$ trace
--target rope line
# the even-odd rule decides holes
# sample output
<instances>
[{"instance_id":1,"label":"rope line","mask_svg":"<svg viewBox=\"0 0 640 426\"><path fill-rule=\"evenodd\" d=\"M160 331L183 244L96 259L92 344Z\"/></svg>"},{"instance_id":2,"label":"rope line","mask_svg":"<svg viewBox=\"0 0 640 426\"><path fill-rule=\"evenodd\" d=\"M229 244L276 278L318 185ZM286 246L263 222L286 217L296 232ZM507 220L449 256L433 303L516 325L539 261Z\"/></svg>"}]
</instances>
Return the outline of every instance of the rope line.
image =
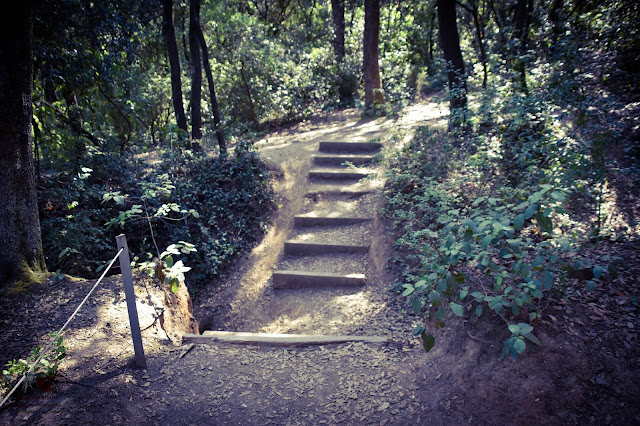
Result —
<instances>
[{"instance_id":1,"label":"rope line","mask_svg":"<svg viewBox=\"0 0 640 426\"><path fill-rule=\"evenodd\" d=\"M111 261L100 277L82 301L65 323L45 347L41 352L39 356L26 373L22 377L1 402L0 405L1 408L10 397L37 365L59 336L73 319L84 304L103 279L123 250L123 248L121 248Z\"/></svg>"}]
</instances>

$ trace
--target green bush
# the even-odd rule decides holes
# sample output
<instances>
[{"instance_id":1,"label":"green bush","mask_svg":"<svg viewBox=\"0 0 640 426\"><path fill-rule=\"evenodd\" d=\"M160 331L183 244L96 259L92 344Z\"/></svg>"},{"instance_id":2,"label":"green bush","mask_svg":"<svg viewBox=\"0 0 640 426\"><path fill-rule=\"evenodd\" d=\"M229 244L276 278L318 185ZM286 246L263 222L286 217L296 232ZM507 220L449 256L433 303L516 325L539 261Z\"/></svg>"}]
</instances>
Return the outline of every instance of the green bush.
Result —
<instances>
[{"instance_id":1,"label":"green bush","mask_svg":"<svg viewBox=\"0 0 640 426\"><path fill-rule=\"evenodd\" d=\"M202 286L224 271L236 258L249 248L261 237L274 204L265 167L254 152L244 145L234 155L218 157L195 156L189 152L165 151L163 157L151 167L147 164L138 162L129 167L119 162L112 175L119 177L106 179L99 169L84 168L79 176L61 175L47 179L45 188L41 191L43 243L49 269L89 278L94 278L106 260L115 254L115 235L126 232L129 247L139 264L159 256L169 246L179 242L192 244L196 251L190 250L188 265L192 268L187 283L194 288Z\"/></svg>"}]
</instances>

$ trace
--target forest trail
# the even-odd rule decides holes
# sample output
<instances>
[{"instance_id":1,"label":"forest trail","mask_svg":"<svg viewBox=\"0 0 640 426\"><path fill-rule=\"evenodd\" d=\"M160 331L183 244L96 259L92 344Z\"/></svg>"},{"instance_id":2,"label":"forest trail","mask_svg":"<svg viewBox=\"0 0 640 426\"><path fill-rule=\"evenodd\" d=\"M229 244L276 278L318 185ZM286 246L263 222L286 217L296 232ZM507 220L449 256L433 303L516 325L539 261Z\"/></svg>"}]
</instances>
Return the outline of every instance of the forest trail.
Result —
<instances>
[{"instance_id":1,"label":"forest trail","mask_svg":"<svg viewBox=\"0 0 640 426\"><path fill-rule=\"evenodd\" d=\"M410 139L415 128L429 113L435 122L445 116L436 103L416 105L399 118L358 119L356 114L343 113L334 124L312 125L312 129L290 130L256 143L260 155L284 176L274 184L281 205L264 239L240 265L221 291L194 307L198 320L212 312L211 330L339 335L350 334L374 334L386 337L386 343L353 342L292 348L221 344L187 344L171 348L156 343L164 337L156 325L143 331L148 367L142 371L125 366L131 347L126 334L126 319L119 304L110 301L119 286L118 280L108 280L87 326L72 330L64 340L69 342L69 360L63 365L61 379L52 391L44 392L0 412L0 423L19 424L327 424L443 424L467 422L467 413L447 413L436 408L444 403L449 405L452 397L429 390L424 381L437 382L446 371L432 363L425 366L424 352L411 334L411 319L403 312L402 301L387 291L390 283L385 268L390 247L376 214L381 180L376 177L362 182L349 176L347 181L327 182L326 175L315 176L309 172L353 171L329 158L336 154L318 152L320 141L348 140L353 143L380 140L388 145ZM310 275L322 273L366 275L366 284L352 287L273 289L273 271L296 271ZM287 240L360 244L368 248L366 253L299 256L284 253ZM326 216L372 219L358 223L309 225L309 218ZM143 304L140 315L143 326L153 321ZM305 286L286 276L280 286ZM352 157L353 162L366 161L371 152Z\"/></svg>"},{"instance_id":2,"label":"forest trail","mask_svg":"<svg viewBox=\"0 0 640 426\"><path fill-rule=\"evenodd\" d=\"M416 104L398 118L359 120L357 114L339 113L322 123L304 123L255 143L260 154L281 176L274 185L281 205L262 243L247 256L220 290L206 298L199 295L193 312L206 329L240 332L340 335L376 335L386 338L386 343L351 342L290 348L222 343L169 345L153 314L160 301L152 299L139 284L138 307L147 360L147 369L134 369L127 365L133 352L118 277L105 280L92 302L64 336L69 352L53 388L36 391L0 411L0 424L22 425L99 424L240 424L245 425L386 424L582 424L604 419L584 419L584 407L614 391L612 377L601 374L593 379L592 359L604 359L615 372L617 357L592 357L591 348L574 334L540 328L538 335L543 345L528 352L517 363L499 358L504 327L489 317L474 323L448 315L446 328L438 331L438 344L427 354L410 332L418 319L407 314L405 300L388 291L391 278L384 269L392 249L377 215L379 189L383 182L376 179L340 186L340 193L349 188L352 194L335 194L336 187L308 174L327 165L313 165L312 158L331 156L318 152L319 142L342 140L354 142L381 141L388 150L410 139L416 126L426 123L431 127L445 124L444 113L436 103ZM0 300L0 306L13 320L3 325L6 348L22 349L26 341L36 341L56 324L63 321L90 284L63 281L26 304ZM273 271L296 271L306 273L365 274L366 284L355 287L273 289ZM368 253L295 256L283 253L286 241L320 241L369 245ZM334 216L374 219L350 225L308 226L311 217ZM51 311L48 321L36 320Z\"/></svg>"},{"instance_id":3,"label":"forest trail","mask_svg":"<svg viewBox=\"0 0 640 426\"><path fill-rule=\"evenodd\" d=\"M256 143L260 156L283 174L274 187L281 205L267 235L224 285L222 292L195 307L195 317L202 321L201 330L222 330L240 332L313 334L318 335L376 335L394 337L388 324L398 324L399 318L389 318L388 289L392 279L384 272L391 250L377 213L383 179L376 158L383 149L391 149L393 144L409 140L418 125L427 119L444 124L444 111L435 103L415 105L398 118L358 119L353 113L348 119L327 125L284 132L280 135L272 135Z\"/></svg>"}]
</instances>

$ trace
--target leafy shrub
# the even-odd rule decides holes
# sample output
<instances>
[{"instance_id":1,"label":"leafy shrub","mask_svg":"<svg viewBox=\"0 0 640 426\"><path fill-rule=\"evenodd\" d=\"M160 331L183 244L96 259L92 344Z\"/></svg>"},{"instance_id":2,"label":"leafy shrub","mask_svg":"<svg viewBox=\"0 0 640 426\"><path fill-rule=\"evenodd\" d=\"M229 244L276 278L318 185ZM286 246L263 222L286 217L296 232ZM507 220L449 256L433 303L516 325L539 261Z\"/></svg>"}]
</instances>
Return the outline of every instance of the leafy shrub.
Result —
<instances>
[{"instance_id":1,"label":"leafy shrub","mask_svg":"<svg viewBox=\"0 0 640 426\"><path fill-rule=\"evenodd\" d=\"M197 157L187 152L165 152L163 158L150 169L148 165L141 163L119 169L117 175L127 178L104 180L100 173L94 174L88 167L85 174L77 176L63 175L50 179L45 190L41 192L43 243L49 269L89 278L95 276L103 262L114 254L114 238L118 233L126 232L130 250L136 255L135 261L146 266L155 257L164 259L171 254L169 270L176 266L183 268L181 261L173 258L188 244L190 256L189 264L192 269L188 282L192 286L198 287L222 273L235 258L251 247L264 231L265 224L274 205L265 167L254 152L243 144L233 155L218 157ZM160 256L165 248L179 243L177 254L167 250L167 256ZM68 185L62 188L57 186L61 181Z\"/></svg>"},{"instance_id":2,"label":"leafy shrub","mask_svg":"<svg viewBox=\"0 0 640 426\"><path fill-rule=\"evenodd\" d=\"M569 135L561 136L552 114L551 98L533 90L529 98L506 86L503 97L492 103L481 102L478 113L471 112L471 122L482 128L482 132L443 133L420 129L410 143L392 158L385 193L385 213L396 231L397 238L394 262L402 269L402 280L394 284L393 289L405 296L414 314L423 316L425 323L414 330L415 336L421 336L427 352L435 343L435 335L426 329L430 323L436 330L444 326L447 314L479 317L489 312L503 320L510 335L504 342L503 353L516 359L525 351L527 342L539 343L534 333L535 320L541 318L543 307L569 292L568 279L573 270L584 268L579 256L584 231L577 231L575 215L567 210L566 199L578 191L590 193L587 202L594 204L599 186L593 184L605 179L601 140L596 134L589 143L579 144ZM584 285L592 291L619 259L602 257L588 264L590 278Z\"/></svg>"},{"instance_id":3,"label":"leafy shrub","mask_svg":"<svg viewBox=\"0 0 640 426\"><path fill-rule=\"evenodd\" d=\"M23 389L25 392L36 383L40 380L52 380L55 376L62 361L66 356L66 347L64 346L62 337L58 337L54 342L48 353L47 353L35 364L36 360L40 357L42 349L40 345L33 348L26 360L22 359L9 361L2 371L2 377L0 381L0 398L4 398L22 378L27 372L28 375L23 382ZM56 332L51 332L50 336L55 338Z\"/></svg>"}]
</instances>

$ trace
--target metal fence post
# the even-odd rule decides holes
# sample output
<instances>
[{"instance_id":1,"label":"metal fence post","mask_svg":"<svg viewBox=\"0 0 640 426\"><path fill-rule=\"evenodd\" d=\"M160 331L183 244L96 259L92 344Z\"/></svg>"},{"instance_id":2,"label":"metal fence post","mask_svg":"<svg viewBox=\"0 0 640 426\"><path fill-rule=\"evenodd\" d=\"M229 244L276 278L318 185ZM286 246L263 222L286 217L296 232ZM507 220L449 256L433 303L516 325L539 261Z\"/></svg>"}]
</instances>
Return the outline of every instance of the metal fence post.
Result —
<instances>
[{"instance_id":1,"label":"metal fence post","mask_svg":"<svg viewBox=\"0 0 640 426\"><path fill-rule=\"evenodd\" d=\"M124 288L133 343L135 355L135 365L141 368L146 367L146 361L142 341L137 311L133 284L133 280L130 261L128 247L125 234L120 234L116 239L118 249L123 249L119 256L119 260Z\"/></svg>"}]
</instances>

